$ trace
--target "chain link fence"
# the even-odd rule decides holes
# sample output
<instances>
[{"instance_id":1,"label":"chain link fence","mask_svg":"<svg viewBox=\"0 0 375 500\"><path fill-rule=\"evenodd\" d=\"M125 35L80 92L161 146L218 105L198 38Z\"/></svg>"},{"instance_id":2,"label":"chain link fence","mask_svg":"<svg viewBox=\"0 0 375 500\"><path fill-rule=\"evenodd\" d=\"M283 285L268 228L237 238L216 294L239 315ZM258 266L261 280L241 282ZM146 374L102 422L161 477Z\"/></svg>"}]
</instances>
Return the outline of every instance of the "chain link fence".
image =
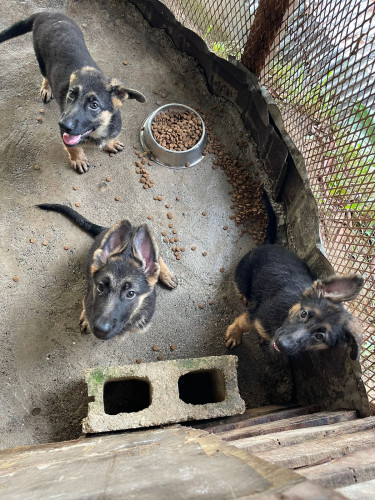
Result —
<instances>
[{"instance_id":1,"label":"chain link fence","mask_svg":"<svg viewBox=\"0 0 375 500\"><path fill-rule=\"evenodd\" d=\"M164 3L184 26L193 30L205 40L209 48L219 56L239 60L256 75L277 103L282 115L286 129L304 157L312 191L318 203L321 237L327 257L337 273L360 273L365 279L365 285L358 300L351 303L352 312L362 321L364 335L361 361L364 379L370 403L375 410L375 256L374 252L375 228L375 0L227 0L165 0Z\"/></svg>"}]
</instances>

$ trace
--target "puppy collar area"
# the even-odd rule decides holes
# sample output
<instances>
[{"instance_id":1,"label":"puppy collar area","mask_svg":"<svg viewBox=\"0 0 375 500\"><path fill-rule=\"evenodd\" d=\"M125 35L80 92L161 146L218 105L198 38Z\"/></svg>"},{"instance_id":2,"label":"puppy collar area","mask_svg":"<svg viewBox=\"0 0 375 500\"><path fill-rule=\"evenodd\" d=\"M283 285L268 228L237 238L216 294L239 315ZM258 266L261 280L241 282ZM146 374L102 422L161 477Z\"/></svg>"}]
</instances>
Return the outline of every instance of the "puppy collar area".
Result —
<instances>
[{"instance_id":1,"label":"puppy collar area","mask_svg":"<svg viewBox=\"0 0 375 500\"><path fill-rule=\"evenodd\" d=\"M75 145L79 143L81 139L85 137L91 133L95 129L91 129L89 130L83 134L79 135L72 135L65 133L64 133L62 137L63 141L66 145Z\"/></svg>"}]
</instances>

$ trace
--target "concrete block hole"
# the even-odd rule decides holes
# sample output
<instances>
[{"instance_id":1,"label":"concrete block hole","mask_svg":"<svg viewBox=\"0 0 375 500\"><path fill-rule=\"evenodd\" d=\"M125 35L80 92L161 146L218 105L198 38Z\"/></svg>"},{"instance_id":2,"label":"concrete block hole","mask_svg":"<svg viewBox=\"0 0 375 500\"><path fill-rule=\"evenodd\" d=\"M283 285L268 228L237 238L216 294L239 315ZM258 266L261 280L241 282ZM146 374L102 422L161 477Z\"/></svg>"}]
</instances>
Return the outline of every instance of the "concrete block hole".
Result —
<instances>
[{"instance_id":1,"label":"concrete block hole","mask_svg":"<svg viewBox=\"0 0 375 500\"><path fill-rule=\"evenodd\" d=\"M129 378L121 380L114 380L104 383L103 394L104 412L109 415L116 415L122 413L133 413L138 412L147 408L151 405L151 385L149 380L145 378Z\"/></svg>"},{"instance_id":2,"label":"concrete block hole","mask_svg":"<svg viewBox=\"0 0 375 500\"><path fill-rule=\"evenodd\" d=\"M200 370L187 373L179 377L178 383L179 397L182 401L188 404L198 405L202 405L210 403L218 403L224 401L226 398L226 387L224 375L221 370L213 369L211 370Z\"/></svg>"}]
</instances>

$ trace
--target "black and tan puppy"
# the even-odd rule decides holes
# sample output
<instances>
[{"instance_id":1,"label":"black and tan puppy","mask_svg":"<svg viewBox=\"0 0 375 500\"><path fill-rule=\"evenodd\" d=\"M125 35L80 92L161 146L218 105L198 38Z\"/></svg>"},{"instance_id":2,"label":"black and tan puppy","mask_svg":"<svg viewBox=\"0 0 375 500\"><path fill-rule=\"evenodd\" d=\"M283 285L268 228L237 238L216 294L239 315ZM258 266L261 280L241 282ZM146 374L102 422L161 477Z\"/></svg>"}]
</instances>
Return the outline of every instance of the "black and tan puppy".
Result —
<instances>
[{"instance_id":1,"label":"black and tan puppy","mask_svg":"<svg viewBox=\"0 0 375 500\"><path fill-rule=\"evenodd\" d=\"M97 144L106 152L117 153L125 147L119 141L117 137L121 130L122 123L119 109L126 98L135 99L140 102L145 102L145 97L139 92L129 88L118 79L106 77L89 54L82 32L75 22L61 13L41 12L17 23L0 33L0 43L31 31L33 32L33 45L43 79L40 93L43 101L48 102L52 97L56 98L61 110L61 118L59 122L62 139L69 156L70 163L80 174L88 171L89 163L81 145L82 141L89 139Z\"/></svg>"},{"instance_id":2,"label":"black and tan puppy","mask_svg":"<svg viewBox=\"0 0 375 500\"><path fill-rule=\"evenodd\" d=\"M105 340L109 339L120 333L140 330L149 323L155 311L156 293L155 286L158 280L170 288L177 288L177 281L160 256L157 243L151 231L146 224L134 228L128 220L122 220L109 229L94 224L90 222L68 206L56 204L40 204L41 209L54 211L64 214L96 238L88 256L86 273L87 277L87 291L80 320L81 331L85 333L92 333L100 339Z\"/></svg>"},{"instance_id":3,"label":"black and tan puppy","mask_svg":"<svg viewBox=\"0 0 375 500\"><path fill-rule=\"evenodd\" d=\"M340 276L336 275L326 279L316 280L305 263L293 253L285 248L274 245L261 245L244 256L236 267L235 280L239 291L247 303L247 311L241 315L228 327L225 337L226 346L232 349L240 343L243 333L253 328L264 338L270 341L271 346L277 351L287 355L294 355L302 351L331 348L340 342L350 346L351 359L358 359L361 343L361 328L358 320L345 309L342 303L353 299L357 296L363 285L363 278L356 275Z\"/></svg>"}]
</instances>

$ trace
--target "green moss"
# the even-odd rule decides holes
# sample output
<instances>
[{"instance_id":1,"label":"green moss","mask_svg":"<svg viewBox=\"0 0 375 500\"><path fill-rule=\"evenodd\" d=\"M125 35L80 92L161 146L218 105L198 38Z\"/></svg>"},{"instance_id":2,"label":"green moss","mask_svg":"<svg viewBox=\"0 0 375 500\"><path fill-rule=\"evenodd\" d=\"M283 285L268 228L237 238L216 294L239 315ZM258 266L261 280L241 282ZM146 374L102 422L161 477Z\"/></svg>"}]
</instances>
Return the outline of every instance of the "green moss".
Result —
<instances>
[{"instance_id":1,"label":"green moss","mask_svg":"<svg viewBox=\"0 0 375 500\"><path fill-rule=\"evenodd\" d=\"M90 372L88 380L88 384L89 383L97 385L102 385L106 378L104 375L102 370L101 369L97 369Z\"/></svg>"}]
</instances>

